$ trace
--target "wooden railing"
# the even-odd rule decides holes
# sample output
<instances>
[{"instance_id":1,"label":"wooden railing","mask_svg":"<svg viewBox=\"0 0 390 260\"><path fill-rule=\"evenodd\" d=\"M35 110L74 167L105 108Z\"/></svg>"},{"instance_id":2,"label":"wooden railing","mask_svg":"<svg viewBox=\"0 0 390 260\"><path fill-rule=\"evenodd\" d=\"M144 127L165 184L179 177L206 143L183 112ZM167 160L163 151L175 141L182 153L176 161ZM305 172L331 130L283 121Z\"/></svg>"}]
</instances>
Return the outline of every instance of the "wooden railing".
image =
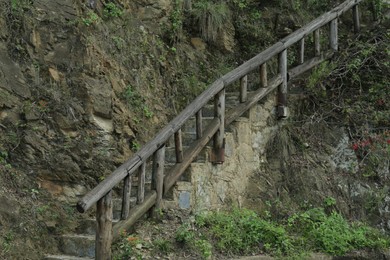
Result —
<instances>
[{"instance_id":1,"label":"wooden railing","mask_svg":"<svg viewBox=\"0 0 390 260\"><path fill-rule=\"evenodd\" d=\"M338 50L338 17L352 8L355 33L360 29L358 5L362 0L348 0L332 10L322 15L305 26L294 32L240 66L218 79L201 94L149 142L142 147L134 156L124 163L86 195L78 202L77 209L83 213L97 203L96 259L111 259L111 240L119 237L120 233L130 227L142 216L153 208L160 209L163 195L167 193L208 142L213 138L213 163L222 163L224 159L223 151L225 126L231 123L257 102L277 88L278 95L277 112L279 118L287 118L287 86L288 80L297 76L319 64ZM112 189L123 181L123 191L121 221L112 228ZM181 127L194 115L196 119L196 140L187 149L183 150ZM225 89L236 81L240 81L240 103L229 111L225 111ZM165 144L173 136L175 141L176 163L168 172L164 174L165 150ZM255 70L259 70L261 87L247 96L248 74ZM208 102L214 100L214 119L203 129L202 109ZM298 44L298 65L288 71L288 60L287 51L293 44ZM145 194L145 175L147 161L153 156L152 183L152 190ZM325 52L321 51L320 36L321 28L329 24L329 50ZM269 81L267 75L267 63L272 57L277 57L279 70L277 75ZM133 174L138 176L137 205L130 209L130 198ZM313 57L305 62L305 38L313 34L314 44Z\"/></svg>"}]
</instances>

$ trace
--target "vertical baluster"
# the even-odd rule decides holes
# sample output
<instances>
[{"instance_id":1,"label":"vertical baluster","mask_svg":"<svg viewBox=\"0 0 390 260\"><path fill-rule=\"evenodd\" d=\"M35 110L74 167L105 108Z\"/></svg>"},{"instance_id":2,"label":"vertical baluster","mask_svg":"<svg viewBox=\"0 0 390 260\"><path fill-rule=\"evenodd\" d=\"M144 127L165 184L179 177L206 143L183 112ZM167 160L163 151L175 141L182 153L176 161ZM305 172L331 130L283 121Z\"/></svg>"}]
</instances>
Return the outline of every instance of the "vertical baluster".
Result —
<instances>
[{"instance_id":1,"label":"vertical baluster","mask_svg":"<svg viewBox=\"0 0 390 260\"><path fill-rule=\"evenodd\" d=\"M268 80L267 69L267 65L266 63L262 63L264 64L260 65L260 87L264 88L268 87Z\"/></svg>"},{"instance_id":2,"label":"vertical baluster","mask_svg":"<svg viewBox=\"0 0 390 260\"><path fill-rule=\"evenodd\" d=\"M336 51L338 50L338 24L337 26L338 21L337 18L330 22L330 27L329 42L331 50Z\"/></svg>"},{"instance_id":3,"label":"vertical baluster","mask_svg":"<svg viewBox=\"0 0 390 260\"><path fill-rule=\"evenodd\" d=\"M225 89L222 89L214 98L214 116L220 119L220 125L218 130L214 136L214 140L213 155L212 162L218 164L223 163L224 159L224 140L225 122L224 124L225 118Z\"/></svg>"},{"instance_id":4,"label":"vertical baluster","mask_svg":"<svg viewBox=\"0 0 390 260\"><path fill-rule=\"evenodd\" d=\"M321 55L321 51L320 34L320 29L316 29L318 30L315 30L313 34L314 34L314 53L315 57L317 57Z\"/></svg>"},{"instance_id":5,"label":"vertical baluster","mask_svg":"<svg viewBox=\"0 0 390 260\"><path fill-rule=\"evenodd\" d=\"M145 196L145 177L146 167L146 163L144 163L139 167L138 172L138 189L137 200L137 204L142 204L144 200Z\"/></svg>"},{"instance_id":6,"label":"vertical baluster","mask_svg":"<svg viewBox=\"0 0 390 260\"><path fill-rule=\"evenodd\" d=\"M130 200L131 192L132 178L130 174L129 174L125 177L123 185L122 205L121 215L121 219L124 220L128 218L130 206Z\"/></svg>"},{"instance_id":7,"label":"vertical baluster","mask_svg":"<svg viewBox=\"0 0 390 260\"><path fill-rule=\"evenodd\" d=\"M183 160L183 155L182 138L182 131L180 128L174 135L175 143L176 161L177 163L181 163Z\"/></svg>"},{"instance_id":8,"label":"vertical baluster","mask_svg":"<svg viewBox=\"0 0 390 260\"><path fill-rule=\"evenodd\" d=\"M112 190L103 197L97 202L97 208L96 217L97 225L95 245L95 258L99 260L107 260L111 259L111 254L112 232L112 207L113 209L112 202Z\"/></svg>"},{"instance_id":9,"label":"vertical baluster","mask_svg":"<svg viewBox=\"0 0 390 260\"><path fill-rule=\"evenodd\" d=\"M202 138L203 134L203 128L202 123L203 125L202 118L202 109L200 109L196 114L196 135L197 139L198 139Z\"/></svg>"},{"instance_id":10,"label":"vertical baluster","mask_svg":"<svg viewBox=\"0 0 390 260\"><path fill-rule=\"evenodd\" d=\"M357 33L360 31L360 27L359 12L359 7L360 6L356 5L352 8L353 15L354 27L354 32Z\"/></svg>"},{"instance_id":11,"label":"vertical baluster","mask_svg":"<svg viewBox=\"0 0 390 260\"><path fill-rule=\"evenodd\" d=\"M305 40L303 37L299 42L299 59L298 57L299 61L298 59L299 64L303 64L304 62L305 46Z\"/></svg>"},{"instance_id":12,"label":"vertical baluster","mask_svg":"<svg viewBox=\"0 0 390 260\"><path fill-rule=\"evenodd\" d=\"M165 145L164 145L158 149L155 153L154 155L152 179L152 186L155 191L156 189L157 196L156 203L154 208L152 211L152 215L156 218L158 218L158 210L160 210L162 205L163 187L164 174L165 152Z\"/></svg>"},{"instance_id":13,"label":"vertical baluster","mask_svg":"<svg viewBox=\"0 0 390 260\"><path fill-rule=\"evenodd\" d=\"M247 84L248 78L246 74L245 76L240 79L240 103L243 103L247 101Z\"/></svg>"},{"instance_id":14,"label":"vertical baluster","mask_svg":"<svg viewBox=\"0 0 390 260\"><path fill-rule=\"evenodd\" d=\"M278 117L281 118L286 118L288 114L287 109L287 85L288 81L287 68L287 48L280 53L279 54L279 71L281 75L282 81L282 82L278 87Z\"/></svg>"}]
</instances>

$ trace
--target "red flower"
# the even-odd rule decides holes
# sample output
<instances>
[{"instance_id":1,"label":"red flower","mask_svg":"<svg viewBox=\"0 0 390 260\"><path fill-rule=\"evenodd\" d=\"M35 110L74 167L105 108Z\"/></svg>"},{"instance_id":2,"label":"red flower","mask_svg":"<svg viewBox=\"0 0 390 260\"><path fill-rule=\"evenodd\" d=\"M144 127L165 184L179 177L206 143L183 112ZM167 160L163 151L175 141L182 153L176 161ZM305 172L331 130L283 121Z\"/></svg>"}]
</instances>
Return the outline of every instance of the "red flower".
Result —
<instances>
[{"instance_id":1,"label":"red flower","mask_svg":"<svg viewBox=\"0 0 390 260\"><path fill-rule=\"evenodd\" d=\"M387 142L387 144L390 144L390 139L388 139Z\"/></svg>"},{"instance_id":2,"label":"red flower","mask_svg":"<svg viewBox=\"0 0 390 260\"><path fill-rule=\"evenodd\" d=\"M356 151L357 150L359 149L359 145L360 144L356 143L352 145L352 149Z\"/></svg>"}]
</instances>

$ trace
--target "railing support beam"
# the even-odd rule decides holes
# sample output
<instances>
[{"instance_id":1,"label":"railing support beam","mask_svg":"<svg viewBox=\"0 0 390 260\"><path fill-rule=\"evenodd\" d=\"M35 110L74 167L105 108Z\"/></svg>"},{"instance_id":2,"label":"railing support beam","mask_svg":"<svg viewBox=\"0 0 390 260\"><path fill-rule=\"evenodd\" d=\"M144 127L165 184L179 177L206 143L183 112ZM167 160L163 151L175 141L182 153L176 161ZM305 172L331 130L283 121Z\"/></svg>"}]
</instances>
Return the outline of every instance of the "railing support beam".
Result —
<instances>
[{"instance_id":1,"label":"railing support beam","mask_svg":"<svg viewBox=\"0 0 390 260\"><path fill-rule=\"evenodd\" d=\"M245 76L240 79L240 94L239 99L240 97L240 103L242 103L246 102L247 98L247 84L248 78L246 74Z\"/></svg>"},{"instance_id":2,"label":"railing support beam","mask_svg":"<svg viewBox=\"0 0 390 260\"><path fill-rule=\"evenodd\" d=\"M302 38L299 42L299 50L298 55L299 55L298 59L298 63L301 64L305 63L304 62L305 46L305 38Z\"/></svg>"},{"instance_id":3,"label":"railing support beam","mask_svg":"<svg viewBox=\"0 0 390 260\"><path fill-rule=\"evenodd\" d=\"M321 51L320 34L320 29L318 29L313 32L314 42L314 53L315 57L317 57L321 55Z\"/></svg>"},{"instance_id":4,"label":"railing support beam","mask_svg":"<svg viewBox=\"0 0 390 260\"><path fill-rule=\"evenodd\" d=\"M129 175L124 179L123 188L122 202L121 219L124 220L128 218L128 216L130 208L130 198L131 194L132 178L131 174L127 174Z\"/></svg>"},{"instance_id":5,"label":"railing support beam","mask_svg":"<svg viewBox=\"0 0 390 260\"><path fill-rule=\"evenodd\" d=\"M183 159L183 154L182 137L182 131L180 128L175 134L174 136L175 142L176 161L177 163L181 163Z\"/></svg>"},{"instance_id":6,"label":"railing support beam","mask_svg":"<svg viewBox=\"0 0 390 260\"><path fill-rule=\"evenodd\" d=\"M338 22L337 17L330 22L330 30L329 39L330 49L336 52L338 51Z\"/></svg>"},{"instance_id":7,"label":"railing support beam","mask_svg":"<svg viewBox=\"0 0 390 260\"><path fill-rule=\"evenodd\" d=\"M287 101L287 87L288 83L287 66L287 49L285 49L278 55L279 63L279 71L281 75L282 81L278 88L278 95L277 114L279 119L282 119L287 118L288 114Z\"/></svg>"},{"instance_id":8,"label":"railing support beam","mask_svg":"<svg viewBox=\"0 0 390 260\"><path fill-rule=\"evenodd\" d=\"M163 190L164 174L165 152L165 145L163 145L155 152L154 156L152 178L152 187L155 191L156 189L157 196L155 205L153 209L152 210L152 215L155 219L159 217L158 211L161 209L162 205Z\"/></svg>"},{"instance_id":9,"label":"railing support beam","mask_svg":"<svg viewBox=\"0 0 390 260\"><path fill-rule=\"evenodd\" d=\"M112 231L112 190L103 197L97 202L97 208L96 217L97 225L95 245L95 258L98 260L110 260L111 258Z\"/></svg>"},{"instance_id":10,"label":"railing support beam","mask_svg":"<svg viewBox=\"0 0 390 260\"><path fill-rule=\"evenodd\" d=\"M146 167L146 163L144 163L139 167L138 172L138 189L137 200L137 204L141 204L144 202L145 194L145 179Z\"/></svg>"},{"instance_id":11,"label":"railing support beam","mask_svg":"<svg viewBox=\"0 0 390 260\"><path fill-rule=\"evenodd\" d=\"M357 33L360 31L360 27L359 12L359 5L355 5L352 9L353 14L354 28L354 32Z\"/></svg>"},{"instance_id":12,"label":"railing support beam","mask_svg":"<svg viewBox=\"0 0 390 260\"><path fill-rule=\"evenodd\" d=\"M214 136L214 144L212 156L211 161L215 164L220 164L224 162L224 143L225 121L225 89L223 89L217 94L216 95L214 101L214 117L218 118L220 121L220 125L218 130Z\"/></svg>"}]
</instances>

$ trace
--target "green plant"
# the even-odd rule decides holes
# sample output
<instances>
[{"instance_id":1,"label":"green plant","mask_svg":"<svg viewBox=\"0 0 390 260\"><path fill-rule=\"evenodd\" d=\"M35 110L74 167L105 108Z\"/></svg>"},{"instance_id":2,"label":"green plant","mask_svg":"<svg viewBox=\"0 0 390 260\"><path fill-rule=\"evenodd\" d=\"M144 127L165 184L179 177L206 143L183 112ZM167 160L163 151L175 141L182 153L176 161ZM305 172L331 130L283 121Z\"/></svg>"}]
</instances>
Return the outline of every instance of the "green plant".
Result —
<instances>
[{"instance_id":1,"label":"green plant","mask_svg":"<svg viewBox=\"0 0 390 260\"><path fill-rule=\"evenodd\" d=\"M117 260L126 259L133 259L134 256L135 258L136 259L142 259L142 253L137 250L143 247L143 241L142 241L137 237L124 233L122 236L121 240L116 244L115 245L116 252L113 257L113 259Z\"/></svg>"},{"instance_id":2,"label":"green plant","mask_svg":"<svg viewBox=\"0 0 390 260\"><path fill-rule=\"evenodd\" d=\"M104 4L103 15L104 18L115 18L119 17L123 15L123 10L116 5L115 3L112 2Z\"/></svg>"},{"instance_id":3,"label":"green plant","mask_svg":"<svg viewBox=\"0 0 390 260\"><path fill-rule=\"evenodd\" d=\"M98 23L98 22L100 18L95 12L91 11L89 11L86 18L82 18L82 22L87 26L91 26L93 24Z\"/></svg>"},{"instance_id":4,"label":"green plant","mask_svg":"<svg viewBox=\"0 0 390 260\"><path fill-rule=\"evenodd\" d=\"M331 207L336 205L336 199L332 197L327 197L326 199L325 197L324 203L325 207Z\"/></svg>"},{"instance_id":5,"label":"green plant","mask_svg":"<svg viewBox=\"0 0 390 260\"><path fill-rule=\"evenodd\" d=\"M2 254L4 254L10 251L12 247L12 242L14 239L14 234L11 232L9 232L5 234L3 238L2 247Z\"/></svg>"},{"instance_id":6,"label":"green plant","mask_svg":"<svg viewBox=\"0 0 390 260\"><path fill-rule=\"evenodd\" d=\"M212 43L216 42L218 32L222 29L224 25L230 16L230 11L226 3L221 2L219 3L215 3L208 1L203 0L199 2L195 3L192 12L198 25L201 36L204 40Z\"/></svg>"},{"instance_id":7,"label":"green plant","mask_svg":"<svg viewBox=\"0 0 390 260\"><path fill-rule=\"evenodd\" d=\"M133 140L131 143L131 148L133 152L135 152L139 150L140 149L140 145L137 141Z\"/></svg>"},{"instance_id":8,"label":"green plant","mask_svg":"<svg viewBox=\"0 0 390 260\"><path fill-rule=\"evenodd\" d=\"M168 253L172 251L173 250L172 245L170 242L170 241L163 239L156 239L153 243L153 244L156 248L158 250L164 253Z\"/></svg>"},{"instance_id":9,"label":"green plant","mask_svg":"<svg viewBox=\"0 0 390 260\"><path fill-rule=\"evenodd\" d=\"M212 253L212 245L207 240L203 239L197 239L194 244L195 248L200 251L200 253L203 259L207 259L211 257Z\"/></svg>"},{"instance_id":10,"label":"green plant","mask_svg":"<svg viewBox=\"0 0 390 260\"><path fill-rule=\"evenodd\" d=\"M199 217L198 216L197 224L201 223L205 227L210 227L209 231L213 238L216 239L216 249L230 253L248 253L257 248L259 244L268 245L263 249L270 253L282 254L294 249L293 248L292 239L289 237L284 228L271 221L260 218L255 212L244 209L234 209L232 212L226 212L212 213Z\"/></svg>"},{"instance_id":11,"label":"green plant","mask_svg":"<svg viewBox=\"0 0 390 260\"><path fill-rule=\"evenodd\" d=\"M189 223L185 223L178 228L175 234L175 238L177 242L183 243L187 243L192 241L194 239L195 235L194 231L191 229L191 225Z\"/></svg>"},{"instance_id":12,"label":"green plant","mask_svg":"<svg viewBox=\"0 0 390 260\"><path fill-rule=\"evenodd\" d=\"M113 41L115 45L115 46L118 50L122 50L124 48L125 44L125 40L122 38L118 36L114 36L110 38L113 40Z\"/></svg>"},{"instance_id":13,"label":"green plant","mask_svg":"<svg viewBox=\"0 0 390 260\"><path fill-rule=\"evenodd\" d=\"M149 108L148 106L144 105L143 108L143 112L146 118L152 118L154 114Z\"/></svg>"}]
</instances>

